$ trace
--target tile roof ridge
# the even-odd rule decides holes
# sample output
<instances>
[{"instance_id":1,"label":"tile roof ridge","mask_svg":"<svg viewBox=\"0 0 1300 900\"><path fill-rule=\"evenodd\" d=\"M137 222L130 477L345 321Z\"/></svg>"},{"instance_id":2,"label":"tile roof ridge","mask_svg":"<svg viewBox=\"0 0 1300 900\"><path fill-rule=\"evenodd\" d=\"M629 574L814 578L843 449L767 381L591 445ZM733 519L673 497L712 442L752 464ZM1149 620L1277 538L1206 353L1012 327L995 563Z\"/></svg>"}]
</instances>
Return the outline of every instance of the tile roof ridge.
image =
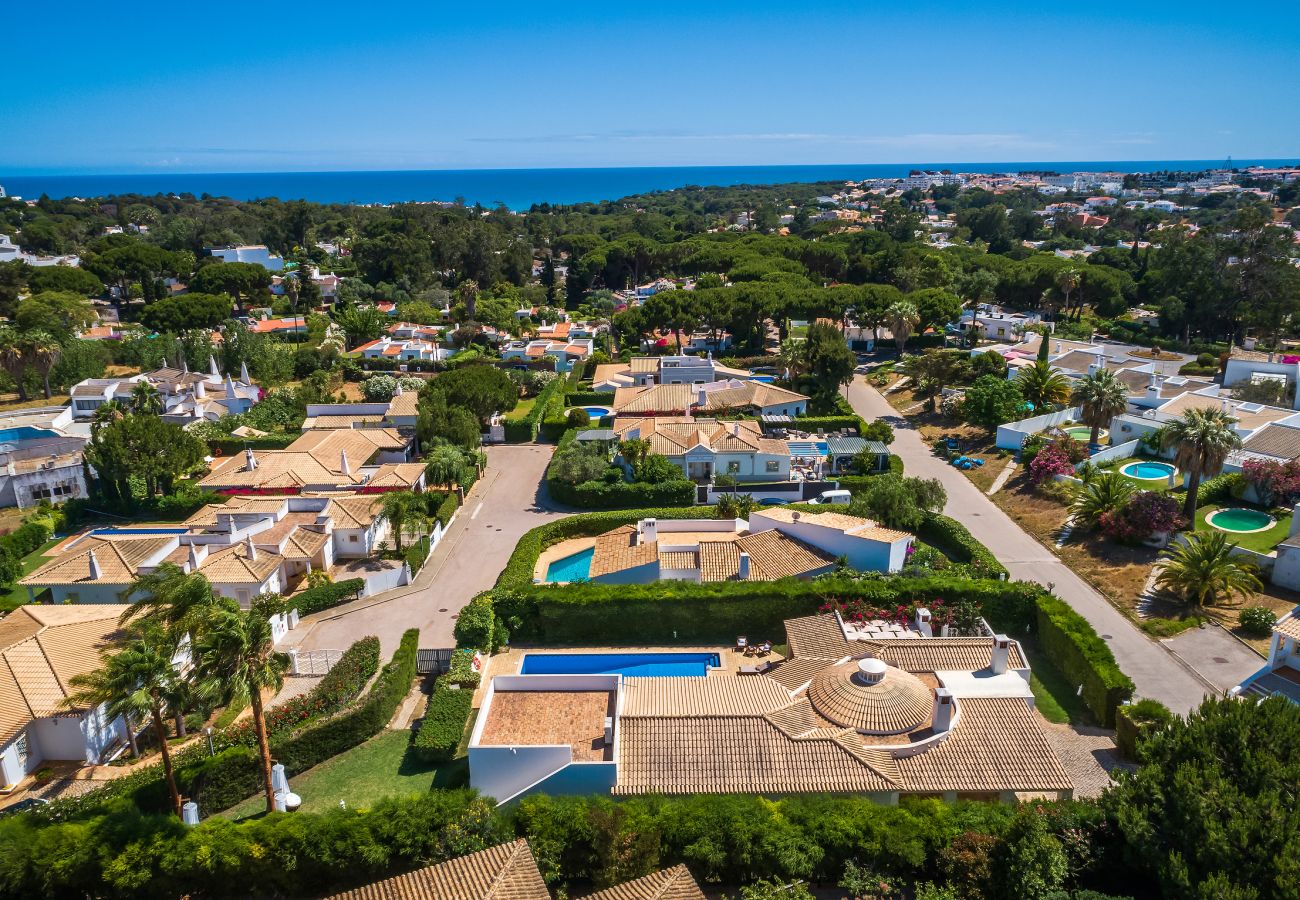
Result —
<instances>
[{"instance_id":1,"label":"tile roof ridge","mask_svg":"<svg viewBox=\"0 0 1300 900\"><path fill-rule=\"evenodd\" d=\"M894 756L885 750L869 748L862 744L856 732L845 728L843 733L831 739L839 746L857 759L878 775L895 785L901 784L902 774Z\"/></svg>"},{"instance_id":2,"label":"tile roof ridge","mask_svg":"<svg viewBox=\"0 0 1300 900\"><path fill-rule=\"evenodd\" d=\"M15 686L20 697L30 716L34 719L38 717L36 712L22 687L22 682L19 678L8 658L9 651L33 639L34 635L0 651L0 660L2 660L11 680ZM46 661L48 666L48 658Z\"/></svg>"},{"instance_id":3,"label":"tile roof ridge","mask_svg":"<svg viewBox=\"0 0 1300 900\"><path fill-rule=\"evenodd\" d=\"M531 851L525 839L519 838L510 846L509 857L494 876L490 885L483 895L483 900L491 900L502 885L508 874L512 874L521 853L527 853L531 862Z\"/></svg>"}]
</instances>

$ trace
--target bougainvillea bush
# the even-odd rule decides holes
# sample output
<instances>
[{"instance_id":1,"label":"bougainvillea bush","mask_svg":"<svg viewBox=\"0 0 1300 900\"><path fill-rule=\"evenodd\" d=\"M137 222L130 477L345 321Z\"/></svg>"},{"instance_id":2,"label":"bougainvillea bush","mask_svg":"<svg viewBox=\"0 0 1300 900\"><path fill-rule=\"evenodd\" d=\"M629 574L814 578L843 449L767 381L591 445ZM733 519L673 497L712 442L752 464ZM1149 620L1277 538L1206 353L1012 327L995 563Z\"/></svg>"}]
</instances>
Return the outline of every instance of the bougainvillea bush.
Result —
<instances>
[{"instance_id":1,"label":"bougainvillea bush","mask_svg":"<svg viewBox=\"0 0 1300 900\"><path fill-rule=\"evenodd\" d=\"M1067 448L1063 447L1061 442L1053 442L1042 447L1034 457L1029 467L1029 476L1035 486L1052 479L1055 475L1074 474L1074 463L1070 458Z\"/></svg>"},{"instance_id":2,"label":"bougainvillea bush","mask_svg":"<svg viewBox=\"0 0 1300 900\"><path fill-rule=\"evenodd\" d=\"M1184 524L1178 501L1164 494L1151 491L1140 491L1133 494L1118 511L1104 513L1099 517L1098 525L1102 533L1118 541L1132 543L1140 542L1158 532L1172 532Z\"/></svg>"},{"instance_id":3,"label":"bougainvillea bush","mask_svg":"<svg viewBox=\"0 0 1300 900\"><path fill-rule=\"evenodd\" d=\"M1261 502L1266 505L1277 504L1291 507L1300 496L1300 460L1291 460L1287 461L1252 459L1244 463L1242 469L1243 475L1255 488Z\"/></svg>"}]
</instances>

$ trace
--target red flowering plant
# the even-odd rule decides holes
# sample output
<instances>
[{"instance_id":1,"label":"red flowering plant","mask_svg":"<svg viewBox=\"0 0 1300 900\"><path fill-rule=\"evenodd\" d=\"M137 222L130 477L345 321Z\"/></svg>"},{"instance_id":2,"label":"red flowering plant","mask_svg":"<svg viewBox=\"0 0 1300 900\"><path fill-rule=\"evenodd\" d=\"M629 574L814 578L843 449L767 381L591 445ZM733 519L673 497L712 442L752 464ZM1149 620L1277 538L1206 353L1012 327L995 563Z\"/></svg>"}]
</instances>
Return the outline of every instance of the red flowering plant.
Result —
<instances>
[{"instance_id":1,"label":"red flowering plant","mask_svg":"<svg viewBox=\"0 0 1300 900\"><path fill-rule=\"evenodd\" d=\"M1038 485L1058 475L1074 474L1074 463L1070 458L1069 454L1059 441L1043 447L1034 458L1029 467L1030 480L1034 485Z\"/></svg>"},{"instance_id":2,"label":"red flowering plant","mask_svg":"<svg viewBox=\"0 0 1300 900\"><path fill-rule=\"evenodd\" d=\"M929 602L915 601L887 606L878 606L859 599L845 599L830 597L818 608L821 613L838 612L845 622L862 623L877 620L910 626L915 620L917 608L925 607L931 612L931 626L936 629L945 625L962 627L963 620L972 616L966 606L973 607L973 618L979 618L979 607L978 603L952 604L941 598L935 598Z\"/></svg>"},{"instance_id":3,"label":"red flowering plant","mask_svg":"<svg viewBox=\"0 0 1300 900\"><path fill-rule=\"evenodd\" d=\"M1139 491L1130 496L1123 506L1118 510L1104 513L1099 517L1098 526L1103 533L1115 540L1127 543L1141 542L1157 532L1172 532L1184 524L1179 503L1173 498L1161 493L1150 491Z\"/></svg>"},{"instance_id":4,"label":"red flowering plant","mask_svg":"<svg viewBox=\"0 0 1300 900\"><path fill-rule=\"evenodd\" d=\"M1300 496L1300 460L1290 460L1285 462L1274 460L1251 459L1246 461L1242 467L1243 475L1255 489L1262 504L1292 506Z\"/></svg>"}]
</instances>

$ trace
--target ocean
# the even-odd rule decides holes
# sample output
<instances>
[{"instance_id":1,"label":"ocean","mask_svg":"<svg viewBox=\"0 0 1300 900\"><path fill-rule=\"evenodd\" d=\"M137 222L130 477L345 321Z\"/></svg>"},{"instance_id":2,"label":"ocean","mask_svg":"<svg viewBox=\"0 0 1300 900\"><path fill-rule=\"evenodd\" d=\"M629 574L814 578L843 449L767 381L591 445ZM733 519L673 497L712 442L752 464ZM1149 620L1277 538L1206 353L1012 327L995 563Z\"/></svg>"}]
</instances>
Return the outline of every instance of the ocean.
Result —
<instances>
[{"instance_id":1,"label":"ocean","mask_svg":"<svg viewBox=\"0 0 1300 900\"><path fill-rule=\"evenodd\" d=\"M243 200L271 197L327 203L381 204L408 201L461 201L524 210L536 203L566 204L617 199L629 195L693 185L713 186L854 180L904 176L912 169L947 170L967 172L1070 171L1119 171L1136 173L1166 170L1195 171L1222 166L1223 160L1024 162L668 167L296 172L278 173L7 175L0 171L0 185L13 197L99 197L125 193L214 195ZM1234 160L1234 166L1296 164L1295 160Z\"/></svg>"}]
</instances>

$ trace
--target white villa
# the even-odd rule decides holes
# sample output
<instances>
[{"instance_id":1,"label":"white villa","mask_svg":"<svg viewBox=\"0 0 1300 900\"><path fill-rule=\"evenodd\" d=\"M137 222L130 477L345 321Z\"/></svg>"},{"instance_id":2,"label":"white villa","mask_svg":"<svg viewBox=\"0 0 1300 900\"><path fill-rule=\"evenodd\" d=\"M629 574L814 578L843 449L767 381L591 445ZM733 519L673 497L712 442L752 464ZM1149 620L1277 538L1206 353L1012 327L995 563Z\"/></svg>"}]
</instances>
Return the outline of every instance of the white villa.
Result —
<instances>
[{"instance_id":1,"label":"white villa","mask_svg":"<svg viewBox=\"0 0 1300 900\"><path fill-rule=\"evenodd\" d=\"M749 370L730 368L715 361L710 354L706 356L681 355L654 357L633 357L626 363L612 363L597 365L591 386L594 391L613 391L625 387L642 387L658 384L687 384L698 385L731 379L748 380L754 376Z\"/></svg>"},{"instance_id":2,"label":"white villa","mask_svg":"<svg viewBox=\"0 0 1300 900\"><path fill-rule=\"evenodd\" d=\"M198 485L205 490L228 494L296 494L308 491L344 490L377 493L392 490L424 491L425 487L424 464L410 461L414 437L393 427L336 428L312 428L283 450L247 450L243 453L215 459L207 476Z\"/></svg>"},{"instance_id":3,"label":"white villa","mask_svg":"<svg viewBox=\"0 0 1300 900\"><path fill-rule=\"evenodd\" d=\"M238 382L228 374L223 378L214 358L210 358L208 374L191 372L183 359L178 368L166 366L153 371L123 378L87 379L73 386L70 393L72 414L76 420L91 420L101 406L112 401L129 406L134 388L140 383L149 383L159 392L163 402L162 416L166 421L182 424L205 420L214 421L226 415L246 412L261 399L261 389L251 382L246 365L241 368Z\"/></svg>"},{"instance_id":4,"label":"white villa","mask_svg":"<svg viewBox=\"0 0 1300 900\"><path fill-rule=\"evenodd\" d=\"M701 384L658 384L641 387L622 387L615 390L612 405L616 415L681 415L688 416L740 412L757 415L798 416L806 411L808 396L762 382L728 379Z\"/></svg>"},{"instance_id":5,"label":"white villa","mask_svg":"<svg viewBox=\"0 0 1300 900\"><path fill-rule=\"evenodd\" d=\"M1266 664L1230 692L1233 696L1242 696L1253 700L1259 697L1282 696L1300 705L1300 606L1278 619L1274 625Z\"/></svg>"},{"instance_id":6,"label":"white villa","mask_svg":"<svg viewBox=\"0 0 1300 900\"><path fill-rule=\"evenodd\" d=\"M278 272L284 268L284 259L271 253L266 245L222 245L204 248L209 255L220 259L224 262L239 262L259 265L271 271Z\"/></svg>"},{"instance_id":7,"label":"white villa","mask_svg":"<svg viewBox=\"0 0 1300 900\"><path fill-rule=\"evenodd\" d=\"M717 475L730 475L739 481L756 482L785 481L789 479L791 455L789 441L765 437L759 423L752 420L724 422L705 418L667 417L640 418L620 416L614 420L612 429L619 440L641 439L649 441L651 452L664 456L692 480L707 481Z\"/></svg>"}]
</instances>

